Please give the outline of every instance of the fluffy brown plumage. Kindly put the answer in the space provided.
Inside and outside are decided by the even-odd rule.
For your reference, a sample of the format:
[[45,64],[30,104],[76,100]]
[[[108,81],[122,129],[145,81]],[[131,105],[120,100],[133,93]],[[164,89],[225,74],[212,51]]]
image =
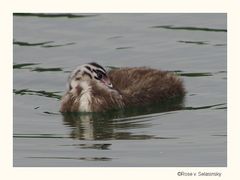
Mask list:
[[154,103],[161,103],[161,102],[184,96],[185,92],[182,81],[177,76],[172,73],[144,67],[138,68],[124,68],[113,70],[109,72],[109,76],[113,86],[117,90],[122,93],[124,104],[127,106],[131,106],[146,105]]
[[[145,106],[152,104],[165,102],[171,100],[184,97],[185,92],[182,80],[172,73],[144,67],[126,68],[115,69],[106,73],[105,69],[95,63],[91,63],[79,67],[70,75],[69,82],[69,88],[65,95],[62,98],[60,112],[99,112],[106,111],[110,109],[121,109],[130,107]],[[97,71],[101,71],[100,75]]]

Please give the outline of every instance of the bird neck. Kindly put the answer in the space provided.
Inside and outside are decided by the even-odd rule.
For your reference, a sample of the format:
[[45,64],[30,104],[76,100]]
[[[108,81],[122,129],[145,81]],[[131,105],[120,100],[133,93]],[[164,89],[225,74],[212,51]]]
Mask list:
[[92,93],[91,91],[92,89],[88,82],[83,81],[83,82],[80,83],[80,86],[82,90],[81,89],[80,98],[79,110],[83,112],[91,112],[91,105],[92,99],[91,95],[92,97]]
[[84,93],[88,91],[91,91],[91,87],[89,83],[87,81],[84,81],[80,82],[80,87],[82,91],[81,93],[84,92]]

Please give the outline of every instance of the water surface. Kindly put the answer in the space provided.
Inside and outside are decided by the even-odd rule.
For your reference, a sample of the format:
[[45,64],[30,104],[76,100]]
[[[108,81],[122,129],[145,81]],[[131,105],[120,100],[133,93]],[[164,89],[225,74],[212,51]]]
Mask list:
[[[92,166],[96,167],[131,166],[183,167],[188,166],[217,166],[221,167],[227,165],[227,26],[227,19],[226,14],[88,14],[46,14],[42,13],[34,14],[25,13],[13,15],[13,86],[14,114],[13,139],[14,145],[13,160],[14,166]],[[184,81],[187,91],[184,106],[180,108],[166,107],[150,107],[143,109],[134,109],[124,113],[90,114],[85,115],[73,114],[63,115],[59,113],[59,100],[66,88],[66,81],[70,71],[80,64],[93,61],[97,62],[109,68],[144,66],[176,72]]]

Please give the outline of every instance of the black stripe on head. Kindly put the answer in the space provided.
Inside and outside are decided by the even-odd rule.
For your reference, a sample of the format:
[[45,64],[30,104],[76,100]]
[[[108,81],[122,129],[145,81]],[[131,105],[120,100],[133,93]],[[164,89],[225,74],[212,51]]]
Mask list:
[[88,66],[84,66],[91,72],[92,72],[92,69]]
[[83,76],[86,75],[90,77],[92,79],[91,73],[90,75],[88,72],[84,71],[83,74]]
[[73,76],[74,78],[81,70],[80,69],[76,71]]
[[94,76],[95,79],[100,80],[100,78]]
[[94,71],[98,76],[100,74],[106,77],[106,73],[100,70],[97,70],[93,69],[93,73]]
[[88,63],[91,65],[101,69],[105,72],[107,71],[100,65],[94,62],[91,63]]

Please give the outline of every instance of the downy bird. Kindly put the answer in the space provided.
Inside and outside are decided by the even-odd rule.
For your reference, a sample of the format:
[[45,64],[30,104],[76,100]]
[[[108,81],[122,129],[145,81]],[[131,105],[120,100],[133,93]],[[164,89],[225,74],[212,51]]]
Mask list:
[[178,76],[171,72],[163,71],[146,67],[138,67],[113,69],[107,72],[104,67],[94,62],[79,66],[74,70],[71,73],[68,79],[67,86],[67,92],[62,96],[60,111],[63,112],[104,112],[113,109],[124,109],[132,107],[145,106],[162,103],[176,99],[183,99],[185,92],[183,82]]

